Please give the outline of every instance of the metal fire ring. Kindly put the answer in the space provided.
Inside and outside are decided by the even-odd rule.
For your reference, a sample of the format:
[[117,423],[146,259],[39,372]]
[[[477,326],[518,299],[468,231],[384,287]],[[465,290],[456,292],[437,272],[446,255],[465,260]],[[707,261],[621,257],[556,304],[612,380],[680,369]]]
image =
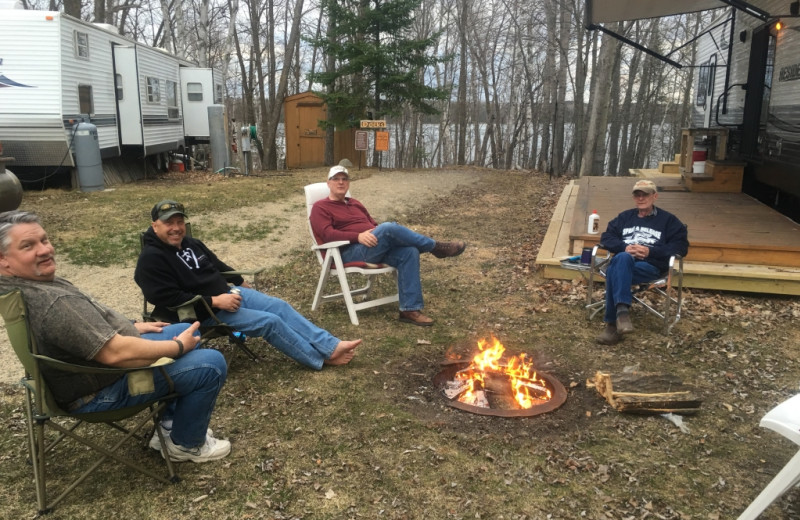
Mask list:
[[[511,410],[480,407],[460,402],[456,399],[445,399],[449,406],[475,414],[504,417],[524,417],[533,416],[549,412],[558,408],[566,401],[567,393],[565,387],[552,374],[537,371],[537,375],[545,381],[552,391],[551,399],[540,404],[535,405],[528,409]],[[432,379],[436,388],[441,391],[447,382],[453,380],[456,373],[460,370],[469,366],[470,362],[455,362],[444,364],[442,370]]]

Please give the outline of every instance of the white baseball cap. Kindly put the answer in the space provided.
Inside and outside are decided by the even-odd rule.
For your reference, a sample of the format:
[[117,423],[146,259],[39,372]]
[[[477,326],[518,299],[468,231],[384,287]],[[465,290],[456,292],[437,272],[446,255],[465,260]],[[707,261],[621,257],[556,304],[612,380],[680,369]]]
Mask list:
[[334,176],[339,173],[343,173],[349,177],[349,173],[347,169],[343,166],[337,165],[338,166],[333,166],[329,171],[327,179],[329,180]]

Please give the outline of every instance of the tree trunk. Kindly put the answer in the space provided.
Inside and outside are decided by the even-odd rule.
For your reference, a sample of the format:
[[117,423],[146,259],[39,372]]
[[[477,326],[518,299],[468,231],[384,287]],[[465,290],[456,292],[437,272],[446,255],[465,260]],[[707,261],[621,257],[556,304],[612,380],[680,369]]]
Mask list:
[[[580,172],[580,176],[595,175],[603,175],[605,158],[600,152],[605,149],[604,144],[607,132],[607,126],[610,90],[610,75],[617,47],[616,40],[604,33],[595,71],[593,83],[594,98],[591,108],[591,115],[584,154]],[[620,30],[621,24],[616,24],[615,33]]]
[[277,89],[273,96],[265,127],[265,142],[266,156],[265,167],[269,170],[277,169],[277,156],[276,135],[281,113],[282,101],[285,96],[288,80],[291,70],[291,65],[294,59],[294,50],[300,37],[300,23],[302,18],[303,0],[296,0],[290,36],[286,46],[286,53]]

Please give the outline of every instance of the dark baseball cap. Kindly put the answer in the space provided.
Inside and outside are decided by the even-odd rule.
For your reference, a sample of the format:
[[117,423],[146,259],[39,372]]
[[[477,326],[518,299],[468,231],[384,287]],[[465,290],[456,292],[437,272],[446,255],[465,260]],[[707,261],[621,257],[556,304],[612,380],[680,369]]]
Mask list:
[[151,215],[152,221],[160,220],[165,221],[175,215],[179,214],[185,217],[187,216],[185,210],[184,205],[172,200],[163,200],[154,206],[151,211]]

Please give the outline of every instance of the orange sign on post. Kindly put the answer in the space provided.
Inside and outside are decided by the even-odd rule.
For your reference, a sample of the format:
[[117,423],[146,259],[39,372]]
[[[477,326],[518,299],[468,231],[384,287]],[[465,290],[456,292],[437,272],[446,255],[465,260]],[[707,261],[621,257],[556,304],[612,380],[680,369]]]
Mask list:
[[389,151],[389,132],[383,131],[375,131],[375,151]]

